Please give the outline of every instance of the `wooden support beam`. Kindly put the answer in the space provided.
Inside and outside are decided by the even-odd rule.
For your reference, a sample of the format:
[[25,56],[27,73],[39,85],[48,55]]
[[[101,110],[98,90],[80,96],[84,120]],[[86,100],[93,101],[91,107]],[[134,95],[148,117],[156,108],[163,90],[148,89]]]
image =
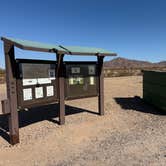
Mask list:
[[19,143],[19,123],[18,119],[17,102],[17,97],[16,80],[16,68],[15,59],[14,50],[14,46],[5,42],[4,43],[5,60],[6,68],[6,75],[7,91],[7,95],[9,106],[9,112],[10,112],[8,116],[9,126],[10,143],[13,145]]
[[57,89],[59,101],[59,121],[60,125],[66,124],[65,123],[65,105],[64,90],[64,79],[63,64],[63,59],[64,55],[62,54],[57,54],[57,82],[58,80],[57,85],[58,85]]
[[103,65],[103,61],[104,57],[102,56],[98,57],[100,56],[97,57],[98,61],[98,74],[99,78],[98,79],[98,87],[99,85],[98,89],[99,89],[98,101],[99,115],[104,115],[104,74]]

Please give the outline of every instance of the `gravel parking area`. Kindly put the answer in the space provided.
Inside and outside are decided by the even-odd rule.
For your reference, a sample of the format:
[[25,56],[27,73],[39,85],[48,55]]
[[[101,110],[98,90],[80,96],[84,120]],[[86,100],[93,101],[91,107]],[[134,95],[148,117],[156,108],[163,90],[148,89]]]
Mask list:
[[[7,137],[5,133],[7,129],[7,118],[0,114],[0,165],[5,166],[16,166],[20,165],[29,166],[74,166],[110,166],[119,165],[117,166],[143,165],[166,166],[166,113],[163,113],[149,105],[145,104],[141,99],[142,95],[142,77],[138,76],[131,77],[105,78],[105,115],[101,116],[97,115],[97,98],[91,98],[75,100],[66,102],[66,124],[60,127],[57,123],[57,105],[47,106],[43,108],[33,109],[29,111],[25,111],[19,112],[20,126],[20,144],[12,147],[7,143]],[[0,84],[0,100],[5,97],[5,86]]]

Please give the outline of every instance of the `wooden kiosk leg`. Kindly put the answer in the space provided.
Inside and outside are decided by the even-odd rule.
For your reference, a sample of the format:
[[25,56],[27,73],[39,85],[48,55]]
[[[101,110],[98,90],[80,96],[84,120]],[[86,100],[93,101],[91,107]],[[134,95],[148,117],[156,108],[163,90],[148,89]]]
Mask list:
[[99,73],[98,84],[99,88],[98,86],[99,90],[98,101],[99,115],[104,115],[104,76],[103,65],[103,61],[104,57],[102,56],[98,56],[97,59],[98,59]]
[[59,124],[61,125],[65,124],[65,103],[64,99],[65,101],[64,94],[64,80],[63,65],[63,59],[64,55],[63,54],[59,55],[61,54],[57,54],[57,64],[58,62],[57,69],[57,76],[58,82],[58,86],[57,90],[58,89],[59,105]]
[[8,116],[9,130],[10,139],[10,143],[13,145],[19,143],[19,123],[18,119],[17,102],[17,98],[16,81],[16,72],[15,61],[14,50],[14,46],[7,43],[4,43],[5,60],[6,66],[6,74],[7,92],[7,96],[9,103],[8,101],[9,107],[9,112],[10,112]]

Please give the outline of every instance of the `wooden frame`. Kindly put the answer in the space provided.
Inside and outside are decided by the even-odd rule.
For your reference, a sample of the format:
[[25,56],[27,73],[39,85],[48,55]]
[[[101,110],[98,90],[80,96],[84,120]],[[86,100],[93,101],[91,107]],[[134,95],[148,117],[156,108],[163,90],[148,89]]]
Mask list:
[[[73,62],[64,62],[64,67],[66,71],[64,71],[65,73],[65,100],[70,100],[79,99],[87,97],[94,97],[98,96],[98,90],[99,92],[98,83],[98,68],[99,70],[98,63],[95,61],[76,61],[77,62],[71,61]],[[84,79],[84,83],[86,83],[88,82],[90,77],[93,77],[94,79],[94,86],[90,85],[92,86],[88,85],[87,88],[91,91],[86,91],[89,93],[85,93],[85,91],[84,89],[81,93],[82,85],[69,85],[69,79],[70,77],[74,78],[75,77],[80,77]],[[87,66],[91,65],[95,67],[95,73],[93,74],[89,74],[85,67],[89,67]],[[76,72],[73,77],[73,74],[71,72],[71,68],[73,67],[79,67],[81,70],[81,72],[77,73]],[[70,94],[71,90],[73,91],[72,94]],[[84,69],[86,70],[83,70]]]
[[[63,62],[64,54],[71,54],[71,53],[67,52],[59,51],[55,49],[44,49],[31,47],[20,45],[9,40],[5,38],[1,38],[4,42],[5,61],[6,65],[6,71],[7,95],[7,99],[2,102],[3,109],[3,113],[8,115],[9,123],[9,127],[10,143],[13,145],[19,143],[19,129],[18,110],[17,112],[18,107],[17,92],[17,85],[18,87],[21,85],[17,84],[17,80],[18,74],[16,68],[16,61],[14,53],[14,46],[15,46],[22,49],[35,51],[50,52],[55,53],[56,55],[57,62],[56,75],[57,95],[57,99],[59,106],[59,124],[61,125],[65,124],[65,106],[64,83],[65,82]],[[102,54],[98,53],[96,54],[75,52],[71,55],[93,55],[97,56],[97,60],[98,70],[97,74],[98,80],[97,78],[98,84],[98,101],[99,115],[104,115],[104,84],[103,63],[103,58],[109,54]],[[117,54],[111,54],[111,56],[115,56]],[[43,62],[44,61],[38,60],[39,62]],[[44,103],[46,104],[49,102],[47,101]],[[30,60],[29,60],[29,62],[34,62]],[[46,63],[50,61],[45,61]],[[22,62],[24,61],[23,59]]]
[[103,61],[104,57],[96,57],[98,58],[98,62],[99,68],[98,72],[99,80],[98,78],[99,83],[98,81],[99,85],[99,90],[98,103],[99,113],[100,115],[104,115],[104,74],[103,65]]
[[[28,88],[32,89],[32,95],[34,100],[35,98],[35,89],[36,85],[29,85],[23,86],[22,83],[22,79],[20,77],[19,72],[17,75],[17,84],[18,94],[17,96],[19,109],[29,108],[34,107],[41,106],[41,102],[43,106],[49,103],[53,103],[58,101],[57,98],[57,81],[55,80],[51,80],[51,83],[49,83],[42,85],[40,85],[38,86],[43,88],[43,98],[40,98],[35,101],[31,100],[25,102],[24,100],[23,102],[23,94],[22,90]],[[16,59],[17,68],[19,68],[19,65],[23,63],[30,64],[52,64],[56,65],[56,61],[52,61],[48,60],[44,61],[45,60],[41,60],[23,59]],[[46,87],[48,86],[54,86],[54,95],[49,97],[46,97]]]
[[[8,43],[4,43],[5,60],[6,64],[6,77],[7,91],[7,95],[9,106],[9,111],[10,113],[6,116],[8,116],[9,126],[10,143],[13,145],[19,143],[19,126],[17,106],[17,99],[16,76],[17,74],[15,70],[16,66],[15,59],[14,50],[14,46]],[[5,110],[4,112],[6,112]]]
[[64,94],[64,80],[63,65],[63,61],[64,55],[62,54],[57,54],[57,72],[56,70],[57,75],[57,79],[58,83],[57,84],[58,88],[58,92],[59,106],[59,121],[60,125],[63,125],[65,122],[65,103],[64,99],[65,101]]

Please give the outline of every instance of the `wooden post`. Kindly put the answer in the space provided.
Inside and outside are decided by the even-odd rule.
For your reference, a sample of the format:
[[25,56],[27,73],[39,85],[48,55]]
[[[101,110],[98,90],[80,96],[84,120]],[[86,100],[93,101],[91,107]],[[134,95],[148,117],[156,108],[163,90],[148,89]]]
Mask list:
[[103,61],[104,57],[103,56],[99,56],[97,57],[98,61],[98,74],[99,78],[98,79],[98,87],[99,85],[98,89],[99,89],[98,101],[99,115],[104,115],[104,74],[103,65]]
[[57,90],[58,90],[59,106],[59,124],[61,125],[65,124],[65,103],[64,99],[65,101],[64,94],[64,79],[63,64],[63,59],[64,55],[62,54],[57,54],[57,77],[58,85],[57,83],[58,87]]
[[19,143],[19,123],[18,119],[17,102],[17,98],[16,81],[16,68],[15,59],[14,50],[14,46],[5,42],[4,43],[5,60],[6,68],[6,75],[7,91],[7,95],[9,106],[9,112],[10,112],[8,116],[9,126],[10,143],[13,145]]

